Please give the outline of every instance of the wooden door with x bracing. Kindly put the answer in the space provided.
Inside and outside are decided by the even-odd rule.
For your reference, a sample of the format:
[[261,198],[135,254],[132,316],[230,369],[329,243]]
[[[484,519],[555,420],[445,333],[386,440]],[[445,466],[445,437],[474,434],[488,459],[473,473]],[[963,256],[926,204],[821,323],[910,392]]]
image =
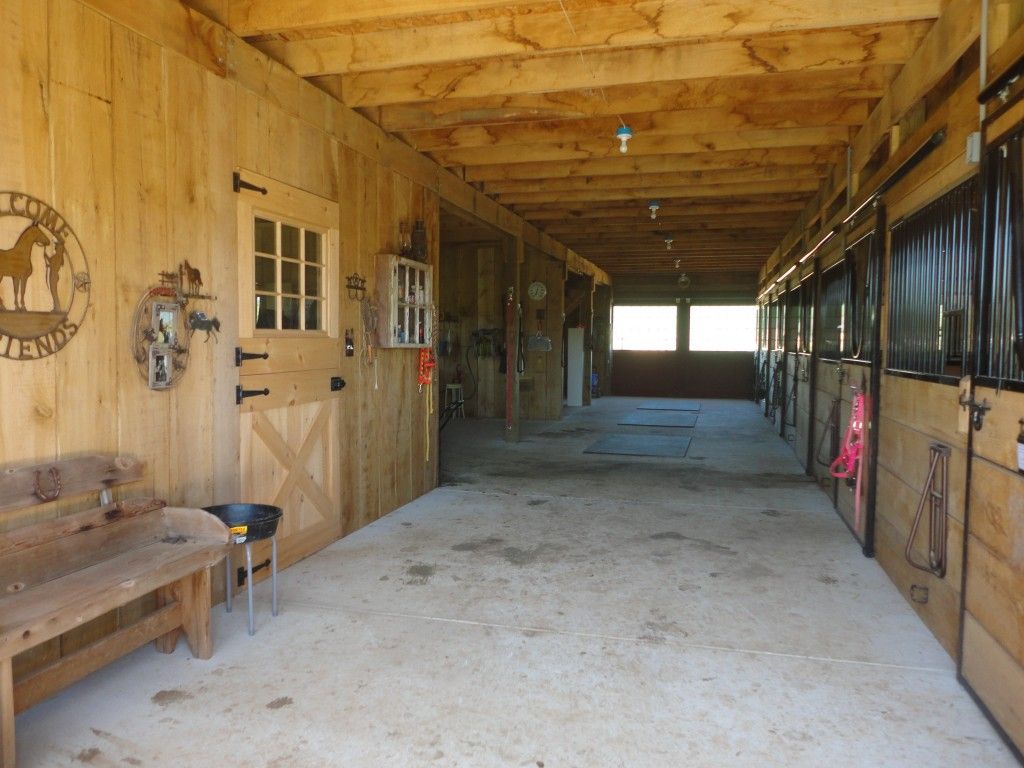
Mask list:
[[[338,292],[338,204],[243,170],[244,179],[268,190],[266,195],[243,189],[239,194],[240,329],[238,364],[241,485],[243,501],[277,505],[285,511],[278,531],[279,567],[284,567],[331,543],[341,535],[340,438],[340,397],[344,396],[340,367],[342,353],[336,307]],[[269,545],[264,541],[255,552],[257,564],[268,558]]]

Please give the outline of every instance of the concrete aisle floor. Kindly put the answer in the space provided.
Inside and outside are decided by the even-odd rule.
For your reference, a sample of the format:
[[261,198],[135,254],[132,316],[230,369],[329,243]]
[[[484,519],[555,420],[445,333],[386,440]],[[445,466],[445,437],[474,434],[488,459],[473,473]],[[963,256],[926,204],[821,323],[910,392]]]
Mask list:
[[[192,660],[183,648],[166,658],[146,647],[17,718],[21,768],[37,766],[538,766],[554,767],[915,766],[931,763],[997,768],[1017,764],[956,680],[953,664],[874,562],[864,558],[820,491],[803,476],[792,454],[748,402],[706,401],[695,430],[614,426],[641,401],[606,397],[556,423],[526,425],[522,443],[506,446],[498,422],[456,422],[444,432],[445,486],[286,571],[281,575],[281,616],[269,617],[269,583],[258,586],[258,634],[246,636],[244,603],[230,616],[215,608],[216,654],[209,662]],[[584,455],[581,450],[609,430],[693,434],[686,460]]]

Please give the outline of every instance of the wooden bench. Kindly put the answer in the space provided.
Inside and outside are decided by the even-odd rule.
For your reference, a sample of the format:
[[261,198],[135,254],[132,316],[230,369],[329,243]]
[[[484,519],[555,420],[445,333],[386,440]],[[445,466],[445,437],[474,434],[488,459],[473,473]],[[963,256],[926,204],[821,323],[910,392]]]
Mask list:
[[[226,555],[230,536],[226,526],[204,510],[169,507],[153,498],[111,502],[109,487],[141,478],[142,465],[124,457],[90,456],[44,465],[10,468],[0,473],[0,523],[33,505],[95,490],[101,491],[101,506],[0,533],[0,768],[15,768],[14,715],[121,656],[155,639],[158,650],[168,653],[175,649],[179,634],[184,634],[194,656],[205,659],[213,655],[210,628],[210,569]],[[14,657],[155,591],[156,611],[15,681],[12,674]]]

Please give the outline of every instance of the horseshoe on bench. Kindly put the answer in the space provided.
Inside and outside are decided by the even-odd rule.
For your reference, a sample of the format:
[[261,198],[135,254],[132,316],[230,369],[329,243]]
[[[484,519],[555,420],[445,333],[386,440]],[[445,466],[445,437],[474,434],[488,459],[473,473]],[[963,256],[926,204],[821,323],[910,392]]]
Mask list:
[[35,470],[34,491],[36,497],[45,502],[51,501],[57,499],[60,495],[62,491],[62,483],[58,467],[51,467],[48,473],[52,481],[52,490],[43,490],[41,483],[41,471]]

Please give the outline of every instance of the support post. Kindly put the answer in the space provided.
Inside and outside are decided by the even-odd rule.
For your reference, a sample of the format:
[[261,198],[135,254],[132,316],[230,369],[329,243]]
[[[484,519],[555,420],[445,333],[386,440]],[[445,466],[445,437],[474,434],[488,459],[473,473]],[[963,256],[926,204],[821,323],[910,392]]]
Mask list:
[[[154,643],[157,650],[162,653],[169,654],[174,652],[181,631],[181,627],[176,627],[165,634],[160,636],[155,639]],[[177,601],[173,583],[158,589],[155,594],[156,602],[156,607],[161,608]]]
[[15,768],[15,713],[13,679],[13,665],[11,656],[0,659],[0,768]]
[[519,442],[521,414],[520,401],[520,352],[523,342],[520,338],[521,316],[521,266],[525,258],[524,243],[521,237],[507,238],[505,245],[507,287],[505,296],[506,326],[505,342],[506,346],[506,427],[504,437],[507,442]]
[[594,368],[594,300],[595,282],[593,276],[587,274],[584,278],[584,294],[580,309],[580,320],[584,329],[583,398],[583,405],[588,406],[592,405],[591,386],[591,375]]
[[179,581],[176,589],[182,608],[182,626],[190,649],[194,657],[200,659],[208,659],[212,657],[213,649],[210,620],[211,600],[211,567],[206,567]]

